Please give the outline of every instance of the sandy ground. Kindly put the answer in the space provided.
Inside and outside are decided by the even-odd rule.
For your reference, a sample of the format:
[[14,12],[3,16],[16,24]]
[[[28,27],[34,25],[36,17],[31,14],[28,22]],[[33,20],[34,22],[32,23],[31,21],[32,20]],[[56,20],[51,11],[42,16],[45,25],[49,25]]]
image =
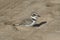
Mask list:
[[[0,40],[60,40],[60,0],[0,0]],[[31,17],[30,16],[30,15],[33,11],[37,12],[41,17],[39,18],[37,22],[39,23],[43,21],[47,21],[47,23],[42,25],[41,26],[37,28],[31,27],[22,27],[22,25],[19,29],[18,27],[19,31],[16,30],[12,25],[14,23],[20,23],[23,19]],[[9,25],[7,25],[4,23],[9,22],[6,24],[11,24]]]

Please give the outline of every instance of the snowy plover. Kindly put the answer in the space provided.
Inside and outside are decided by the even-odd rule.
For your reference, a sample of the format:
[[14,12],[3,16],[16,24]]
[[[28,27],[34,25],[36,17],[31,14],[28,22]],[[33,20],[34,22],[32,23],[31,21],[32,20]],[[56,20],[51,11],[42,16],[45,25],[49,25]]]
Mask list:
[[27,26],[34,26],[32,25],[36,24],[37,18],[41,16],[37,13],[35,12],[33,12],[30,17],[31,18],[27,18],[23,20],[20,24],[14,24],[14,26],[18,26],[22,25]]

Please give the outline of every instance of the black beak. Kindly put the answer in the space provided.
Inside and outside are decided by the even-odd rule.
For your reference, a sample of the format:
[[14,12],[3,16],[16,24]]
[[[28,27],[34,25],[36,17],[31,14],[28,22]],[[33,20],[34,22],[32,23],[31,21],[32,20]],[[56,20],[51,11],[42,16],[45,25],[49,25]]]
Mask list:
[[39,17],[40,17],[40,15],[36,15]]

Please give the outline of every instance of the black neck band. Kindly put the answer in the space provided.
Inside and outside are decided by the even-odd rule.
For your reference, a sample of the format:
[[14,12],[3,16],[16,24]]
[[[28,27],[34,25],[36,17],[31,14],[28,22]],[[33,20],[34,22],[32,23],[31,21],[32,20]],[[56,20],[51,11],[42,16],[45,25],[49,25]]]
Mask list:
[[32,18],[32,20],[36,21],[36,19]]

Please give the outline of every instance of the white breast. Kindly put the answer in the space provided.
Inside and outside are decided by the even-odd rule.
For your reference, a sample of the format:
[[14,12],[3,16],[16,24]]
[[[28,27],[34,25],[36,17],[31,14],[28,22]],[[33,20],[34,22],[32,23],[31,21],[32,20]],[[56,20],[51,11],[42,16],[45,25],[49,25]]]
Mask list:
[[24,25],[26,26],[30,26],[34,25],[36,21],[34,21],[30,24],[28,25]]

